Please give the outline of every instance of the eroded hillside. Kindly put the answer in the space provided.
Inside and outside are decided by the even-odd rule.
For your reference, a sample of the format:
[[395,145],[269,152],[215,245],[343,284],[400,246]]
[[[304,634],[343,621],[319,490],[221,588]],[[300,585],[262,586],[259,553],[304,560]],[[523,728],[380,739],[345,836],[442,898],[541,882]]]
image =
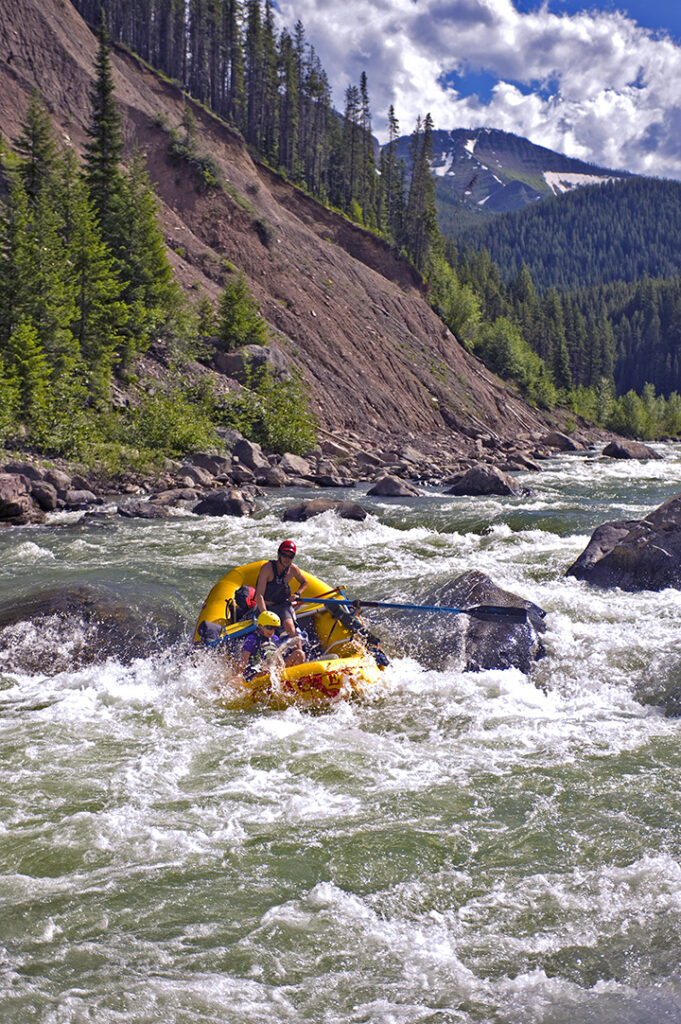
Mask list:
[[[274,343],[305,373],[323,423],[332,430],[350,429],[370,437],[378,433],[449,438],[452,445],[465,446],[469,438],[492,432],[503,438],[515,438],[545,429],[546,422],[467,353],[429,307],[416,274],[384,242],[327,210],[252,160],[239,134],[194,104],[200,150],[218,162],[226,187],[202,192],[191,168],[171,165],[167,158],[168,128],[180,125],[187,97],[120,47],[112,53],[116,93],[123,115],[127,152],[143,151],[161,202],[160,217],[178,279],[188,294],[217,296],[228,272],[226,261],[244,271],[265,317],[278,336]],[[81,150],[90,113],[89,95],[97,43],[95,37],[67,0],[3,0],[0,24],[0,130],[9,140],[16,136],[33,87],[37,87],[63,139]]]

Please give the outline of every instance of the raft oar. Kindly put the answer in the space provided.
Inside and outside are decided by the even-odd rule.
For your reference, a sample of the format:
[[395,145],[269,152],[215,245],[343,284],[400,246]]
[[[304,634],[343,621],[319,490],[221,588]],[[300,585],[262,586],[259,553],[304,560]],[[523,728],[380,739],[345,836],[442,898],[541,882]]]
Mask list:
[[322,605],[336,606],[344,604],[353,606],[358,611],[361,607],[425,611],[437,613],[441,612],[455,614],[464,614],[485,621],[496,619],[505,619],[510,622],[518,623],[527,622],[527,610],[521,607],[488,605],[479,605],[468,608],[463,608],[444,606],[430,606],[413,604],[371,601],[359,599],[355,600],[342,600],[336,599],[326,600],[299,598],[300,603],[305,603],[314,601]]

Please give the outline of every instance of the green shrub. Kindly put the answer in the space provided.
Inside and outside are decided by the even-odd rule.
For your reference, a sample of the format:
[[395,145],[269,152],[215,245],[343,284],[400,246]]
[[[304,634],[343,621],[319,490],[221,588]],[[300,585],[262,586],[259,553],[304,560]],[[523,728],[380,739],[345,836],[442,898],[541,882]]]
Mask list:
[[138,407],[128,413],[122,433],[122,440],[127,444],[134,447],[162,453],[172,457],[181,456],[192,450],[199,450],[214,446],[218,441],[212,420],[214,405],[213,394],[185,388],[178,384],[173,384],[165,391],[158,390],[146,396]]
[[237,277],[228,281],[219,300],[217,318],[217,335],[224,351],[229,352],[249,344],[266,345],[269,338],[268,326],[261,316],[256,302],[249,290],[243,273],[239,273]]
[[168,158],[171,164],[176,165],[184,163],[190,167],[198,178],[200,191],[206,191],[212,188],[220,188],[223,184],[220,169],[217,162],[212,156],[200,152],[198,148],[195,119],[191,107],[186,107],[184,112],[182,126],[184,130],[182,134],[176,129],[169,130],[168,153]]
[[239,394],[230,398],[219,414],[222,424],[238,430],[247,438],[262,445],[266,450],[281,453],[304,454],[316,445],[318,421],[310,409],[310,393],[299,371],[295,371],[285,385],[275,378],[269,368],[262,368],[251,375],[248,388]]
[[474,351],[490,369],[504,379],[515,382],[529,401],[540,407],[550,409],[556,405],[556,390],[551,381],[543,361],[532,349],[522,336],[518,327],[505,317],[500,317],[491,324],[486,324],[480,329]]

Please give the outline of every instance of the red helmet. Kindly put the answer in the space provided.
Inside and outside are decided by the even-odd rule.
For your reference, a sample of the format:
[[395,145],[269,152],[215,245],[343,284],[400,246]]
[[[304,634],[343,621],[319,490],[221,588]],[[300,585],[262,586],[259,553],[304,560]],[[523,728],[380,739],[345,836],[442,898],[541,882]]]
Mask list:
[[291,558],[295,557],[296,551],[296,545],[290,540],[284,540],[280,545],[278,549],[278,555],[281,556],[281,555],[290,556]]

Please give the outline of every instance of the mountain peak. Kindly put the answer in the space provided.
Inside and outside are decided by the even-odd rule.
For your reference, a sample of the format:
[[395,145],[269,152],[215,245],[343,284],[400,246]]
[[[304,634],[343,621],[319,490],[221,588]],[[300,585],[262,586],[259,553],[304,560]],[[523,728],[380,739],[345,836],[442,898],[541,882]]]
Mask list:
[[[599,184],[629,176],[627,172],[615,171],[564,155],[533,143],[527,139],[496,128],[479,127],[434,131],[432,136],[433,152],[431,166],[436,179],[436,193],[442,230],[451,235],[454,216],[470,225],[472,216],[478,219],[521,209],[530,204],[587,185]],[[402,137],[397,144],[397,155],[409,162],[409,137]]]

